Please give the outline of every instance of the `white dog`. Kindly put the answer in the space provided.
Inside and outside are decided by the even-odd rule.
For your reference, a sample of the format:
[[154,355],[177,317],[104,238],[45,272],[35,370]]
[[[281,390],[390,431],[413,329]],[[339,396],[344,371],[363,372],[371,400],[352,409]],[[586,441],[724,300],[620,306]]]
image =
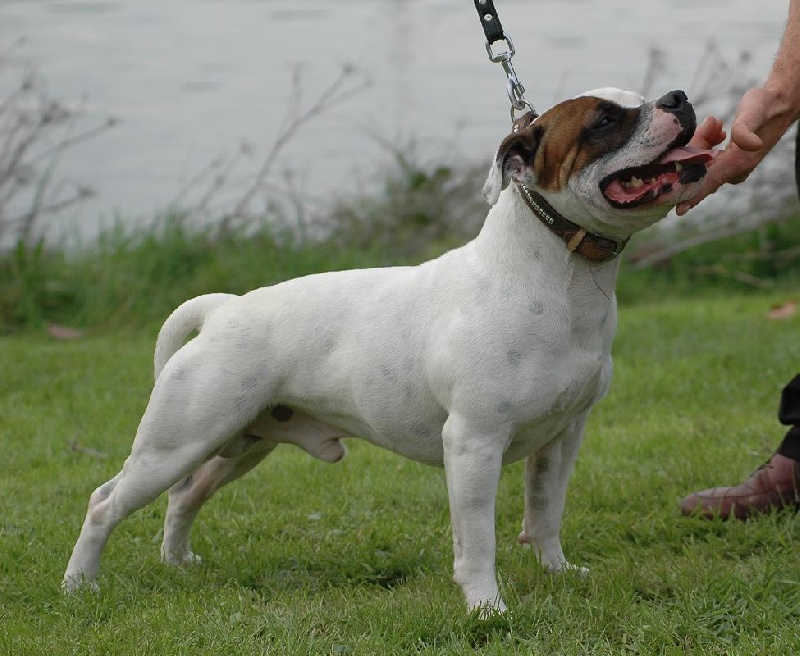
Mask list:
[[[606,88],[561,103],[502,141],[484,191],[492,207],[479,236],[469,243],[418,266],[323,273],[289,281],[243,295],[209,294],[185,302],[166,320],[155,349],[155,385],[128,458],[119,474],[92,493],[87,515],[63,579],[66,591],[95,580],[103,548],[114,526],[170,488],[161,555],[168,564],[196,561],[188,543],[191,524],[202,505],[217,489],[247,472],[281,443],[290,443],[327,462],[336,462],[346,454],[340,439],[354,435],[420,462],[445,467],[454,541],[454,579],[462,587],[469,609],[504,610],[495,575],[495,497],[502,465],[525,458],[525,509],[520,542],[531,545],[545,568],[556,571],[571,567],[563,554],[559,535],[567,485],[590,408],[607,392],[612,372],[610,352],[616,321],[614,287],[619,265],[616,256],[633,233],[652,224],[695,191],[712,156],[709,152],[684,148],[695,128],[694,112],[684,93],[676,91],[648,104],[637,94]],[[183,345],[192,330],[200,333]]]

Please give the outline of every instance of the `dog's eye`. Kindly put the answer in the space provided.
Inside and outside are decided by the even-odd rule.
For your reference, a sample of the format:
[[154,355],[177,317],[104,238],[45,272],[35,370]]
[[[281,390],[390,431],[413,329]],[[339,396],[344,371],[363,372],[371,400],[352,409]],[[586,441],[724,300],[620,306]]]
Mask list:
[[590,128],[592,130],[599,130],[607,127],[611,125],[615,122],[614,118],[606,114],[596,121]]

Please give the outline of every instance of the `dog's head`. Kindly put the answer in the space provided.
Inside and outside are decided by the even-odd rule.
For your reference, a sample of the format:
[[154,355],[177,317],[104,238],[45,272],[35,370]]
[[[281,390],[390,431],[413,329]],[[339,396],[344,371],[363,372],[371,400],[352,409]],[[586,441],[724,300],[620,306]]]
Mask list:
[[687,148],[696,126],[695,113],[684,92],[673,91],[652,102],[646,102],[639,94],[605,87],[555,105],[527,127],[510,135],[501,143],[484,189],[484,195],[492,206],[511,180],[536,190],[562,214],[586,228],[624,238],[664,217],[673,206],[696,193],[713,155],[712,151]]

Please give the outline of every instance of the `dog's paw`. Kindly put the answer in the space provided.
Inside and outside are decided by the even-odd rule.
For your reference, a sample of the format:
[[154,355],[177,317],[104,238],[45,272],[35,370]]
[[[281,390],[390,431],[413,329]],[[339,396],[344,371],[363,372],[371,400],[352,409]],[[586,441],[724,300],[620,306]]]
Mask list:
[[85,590],[89,592],[94,593],[99,591],[99,587],[96,581],[92,580],[87,580],[86,577],[81,574],[77,576],[67,575],[66,574],[61,584],[61,590],[66,595],[73,595]]
[[190,551],[179,553],[162,551],[161,559],[163,563],[172,566],[190,566],[202,564],[202,558],[198,555]]
[[499,596],[491,600],[473,601],[467,601],[468,612],[473,616],[480,620],[485,621],[497,616],[501,616],[507,612],[507,606]]
[[546,571],[551,574],[574,573],[582,576],[591,573],[588,568],[572,564],[566,561],[562,561],[554,565],[544,565]]
[[585,575],[589,573],[589,569],[569,563],[564,557],[560,546],[556,549],[552,548],[548,550],[540,549],[534,545],[533,540],[524,531],[519,534],[517,539],[520,545],[526,549],[534,549],[536,555],[544,570],[548,573],[556,574],[569,572],[573,572],[581,575]]

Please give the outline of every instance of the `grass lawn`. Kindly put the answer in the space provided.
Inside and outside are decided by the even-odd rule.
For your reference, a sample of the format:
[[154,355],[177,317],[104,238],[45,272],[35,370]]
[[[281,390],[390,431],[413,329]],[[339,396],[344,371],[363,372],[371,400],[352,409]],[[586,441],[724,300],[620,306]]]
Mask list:
[[515,545],[523,507],[521,462],[504,469],[497,506],[498,570],[510,613],[483,623],[466,615],[460,590],[450,581],[451,543],[444,474],[352,440],[346,460],[329,466],[289,447],[281,447],[254,472],[220,492],[199,515],[192,544],[204,563],[192,569],[170,569],[158,562],[164,498],[134,515],[114,532],[105,553],[98,591],[65,598],[58,587],[92,490],[113,475],[123,463],[150,389],[153,332],[103,334],[61,344],[34,333],[0,339],[0,652],[14,655],[109,654],[566,654],[800,654],[800,524],[791,512],[738,524],[681,518],[678,499],[693,489],[737,482],[770,455],[784,432],[775,419],[780,389],[800,368],[800,317],[769,321],[765,313],[778,297],[736,298],[675,302],[623,309],[615,349],[615,377],[609,397],[594,410],[569,491],[562,536],[569,560],[591,568],[590,576],[543,574],[529,552]]

